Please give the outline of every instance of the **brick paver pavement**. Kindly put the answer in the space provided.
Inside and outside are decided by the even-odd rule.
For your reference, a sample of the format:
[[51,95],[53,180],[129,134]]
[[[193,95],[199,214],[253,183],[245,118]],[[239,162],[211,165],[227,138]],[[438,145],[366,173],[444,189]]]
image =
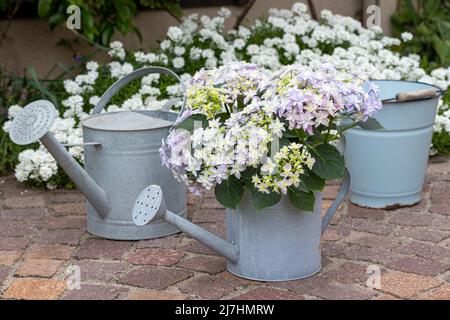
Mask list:
[[[226,272],[226,261],[204,246],[182,234],[160,239],[133,242],[129,241],[110,241],[94,237],[87,233],[85,227],[86,220],[83,198],[77,191],[58,190],[48,191],[30,188],[16,182],[13,177],[0,177],[0,293],[1,299],[383,299],[450,299],[450,158],[437,158],[430,161],[423,201],[414,207],[391,210],[364,209],[345,202],[322,239],[323,269],[318,275],[302,280],[278,283],[261,283],[238,278]],[[189,216],[195,222],[223,236],[225,231],[224,212],[211,196],[203,199],[189,197]],[[377,265],[381,271],[381,289],[371,289],[366,285],[369,265]],[[81,289],[70,289],[66,280],[73,274],[73,265],[81,269]],[[324,192],[327,206],[337,192],[338,186],[330,184]]]

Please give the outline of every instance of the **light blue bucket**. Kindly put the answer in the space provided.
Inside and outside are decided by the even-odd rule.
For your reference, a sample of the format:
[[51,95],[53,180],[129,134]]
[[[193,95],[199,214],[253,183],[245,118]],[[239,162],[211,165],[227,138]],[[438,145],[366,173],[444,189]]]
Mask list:
[[[416,82],[389,80],[372,81],[380,87],[380,96],[383,101],[383,109],[378,112],[375,117],[385,129],[379,130],[365,130],[358,128],[349,129],[345,134],[347,143],[345,154],[346,165],[351,175],[351,202],[364,207],[377,208],[382,208],[413,205],[420,202],[425,176],[439,96],[442,91],[438,88],[432,85]],[[436,95],[417,95],[411,94],[404,102],[401,93],[417,91],[431,89]]]

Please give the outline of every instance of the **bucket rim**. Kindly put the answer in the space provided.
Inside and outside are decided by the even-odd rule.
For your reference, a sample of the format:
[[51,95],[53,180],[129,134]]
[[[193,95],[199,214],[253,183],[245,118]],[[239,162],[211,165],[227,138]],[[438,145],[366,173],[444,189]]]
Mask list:
[[[111,112],[106,112],[97,114],[93,114],[83,118],[80,122],[83,128],[87,128],[92,130],[108,132],[139,132],[155,130],[165,128],[169,128],[173,126],[174,121],[166,120],[171,123],[166,125],[161,125],[153,128],[147,129],[120,130],[105,129],[92,126],[86,124],[87,121],[96,118],[101,117],[106,115],[117,114],[124,112],[125,111],[115,111]],[[130,111],[138,113],[156,112],[171,114],[177,116],[178,114],[174,112],[170,111],[160,110],[125,110]]]
[[[441,88],[436,85],[435,85],[428,83],[419,81],[405,80],[384,79],[371,79],[370,82],[382,81],[389,82],[403,82],[421,84],[436,88],[439,92],[441,92],[445,90]],[[414,102],[415,101],[397,101],[393,100],[395,101],[384,101],[383,104],[398,104]],[[428,100],[437,99],[439,99],[440,98],[439,93],[436,97],[432,98],[425,98],[419,100]],[[420,101],[418,100],[416,100],[416,101]]]

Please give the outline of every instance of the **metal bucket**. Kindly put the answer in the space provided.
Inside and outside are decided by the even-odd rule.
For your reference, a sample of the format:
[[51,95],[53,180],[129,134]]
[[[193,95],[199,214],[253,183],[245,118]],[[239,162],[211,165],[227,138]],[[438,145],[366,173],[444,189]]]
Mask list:
[[374,116],[384,128],[380,130],[365,130],[357,128],[353,128],[345,132],[347,146],[345,150],[345,161],[351,176],[351,202],[364,207],[381,208],[412,205],[421,201],[421,194],[424,182],[433,131],[433,125],[437,109],[439,96],[411,101],[397,101],[391,98],[396,96],[400,92],[406,92],[429,89],[441,89],[428,84],[416,82],[388,80],[372,81],[380,87],[380,94],[383,101],[383,108]]

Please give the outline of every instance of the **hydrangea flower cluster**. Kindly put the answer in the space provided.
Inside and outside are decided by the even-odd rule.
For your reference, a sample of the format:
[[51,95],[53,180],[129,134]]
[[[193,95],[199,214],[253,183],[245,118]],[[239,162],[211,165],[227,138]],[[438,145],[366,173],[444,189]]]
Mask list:
[[262,97],[266,102],[266,108],[271,108],[281,119],[285,119],[289,124],[289,129],[302,129],[312,135],[313,130],[322,126],[329,126],[331,121],[341,113],[351,116],[357,120],[366,120],[383,107],[378,97],[378,88],[368,83],[369,89],[368,93],[362,88],[363,83],[362,79],[336,71],[335,67],[329,65],[323,65],[317,70],[299,65],[290,66],[275,74]]
[[[397,80],[402,79],[430,83],[445,89],[450,85],[450,68],[439,68],[428,74],[420,67],[420,57],[416,55],[401,56],[394,50],[397,45],[411,40],[411,34],[404,34],[400,39],[384,36],[379,27],[365,28],[357,21],[352,18],[333,14],[327,10],[322,10],[320,22],[311,18],[305,5],[301,3],[295,3],[290,10],[282,9],[270,9],[266,19],[256,21],[247,27],[241,25],[235,30],[225,31],[225,24],[230,15],[230,11],[222,8],[216,17],[201,16],[194,14],[184,18],[180,25],[170,27],[165,38],[155,50],[127,52],[121,42],[115,41],[110,44],[110,52],[111,62],[101,65],[94,61],[88,62],[84,73],[64,81],[64,93],[59,97],[61,119],[74,119],[72,128],[64,128],[69,136],[77,136],[81,139],[80,120],[88,115],[106,88],[119,78],[138,68],[153,65],[168,67],[175,70],[186,85],[190,82],[192,75],[204,67],[208,69],[228,64],[240,60],[252,63],[274,72],[284,65],[297,64],[316,69],[323,65],[330,64],[336,66],[339,72],[356,74],[364,79],[386,79]],[[104,111],[114,111],[142,109],[158,109],[169,99],[180,97],[183,93],[182,86],[157,75],[151,75],[144,78],[136,85],[121,91],[115,99],[106,107]],[[448,105],[447,99],[441,106],[436,122],[433,146],[439,150],[450,150],[450,139]],[[55,172],[50,180],[38,173],[21,180],[41,184],[56,179],[60,172]],[[326,113],[317,113],[315,118],[301,123],[315,122],[305,128],[311,128],[321,123],[321,118]],[[196,110],[190,105],[188,109],[193,113],[203,111],[201,107]],[[219,98],[233,99],[233,96],[225,97],[215,88]],[[25,177],[27,172],[22,172],[19,165],[18,170],[19,177]],[[10,115],[14,116],[16,106],[11,106]],[[6,132],[10,123],[6,122],[3,128]]]
[[[183,111],[176,123],[177,127],[163,143],[160,151],[162,163],[174,172],[175,177],[189,185],[194,184],[193,193],[200,193],[199,187],[209,190],[215,188],[216,197],[224,206],[235,207],[241,198],[232,199],[226,194],[229,187],[222,187],[230,183],[248,187],[255,195],[254,205],[259,208],[278,202],[281,196],[307,192],[309,197],[313,197],[312,191],[303,185],[303,175],[307,173],[317,181],[339,177],[343,171],[343,163],[341,154],[330,144],[329,132],[334,117],[355,122],[365,120],[381,108],[377,88],[371,86],[368,92],[364,92],[362,80],[354,76],[337,72],[332,66],[326,65],[320,71],[300,66],[288,66],[271,76],[255,65],[238,62],[213,69],[199,71],[191,80],[186,103],[187,110]],[[330,155],[342,164],[331,174],[313,166],[317,163]],[[272,198],[270,202],[257,200],[260,194],[265,194]],[[300,204],[291,199],[300,209],[312,210],[310,205]],[[281,140],[283,144],[281,150],[276,149]],[[326,156],[320,153],[323,148],[327,149]],[[273,158],[268,158],[270,150]],[[300,183],[304,187],[299,191]],[[313,152],[319,156],[315,159]],[[321,141],[316,149],[317,141]]]

